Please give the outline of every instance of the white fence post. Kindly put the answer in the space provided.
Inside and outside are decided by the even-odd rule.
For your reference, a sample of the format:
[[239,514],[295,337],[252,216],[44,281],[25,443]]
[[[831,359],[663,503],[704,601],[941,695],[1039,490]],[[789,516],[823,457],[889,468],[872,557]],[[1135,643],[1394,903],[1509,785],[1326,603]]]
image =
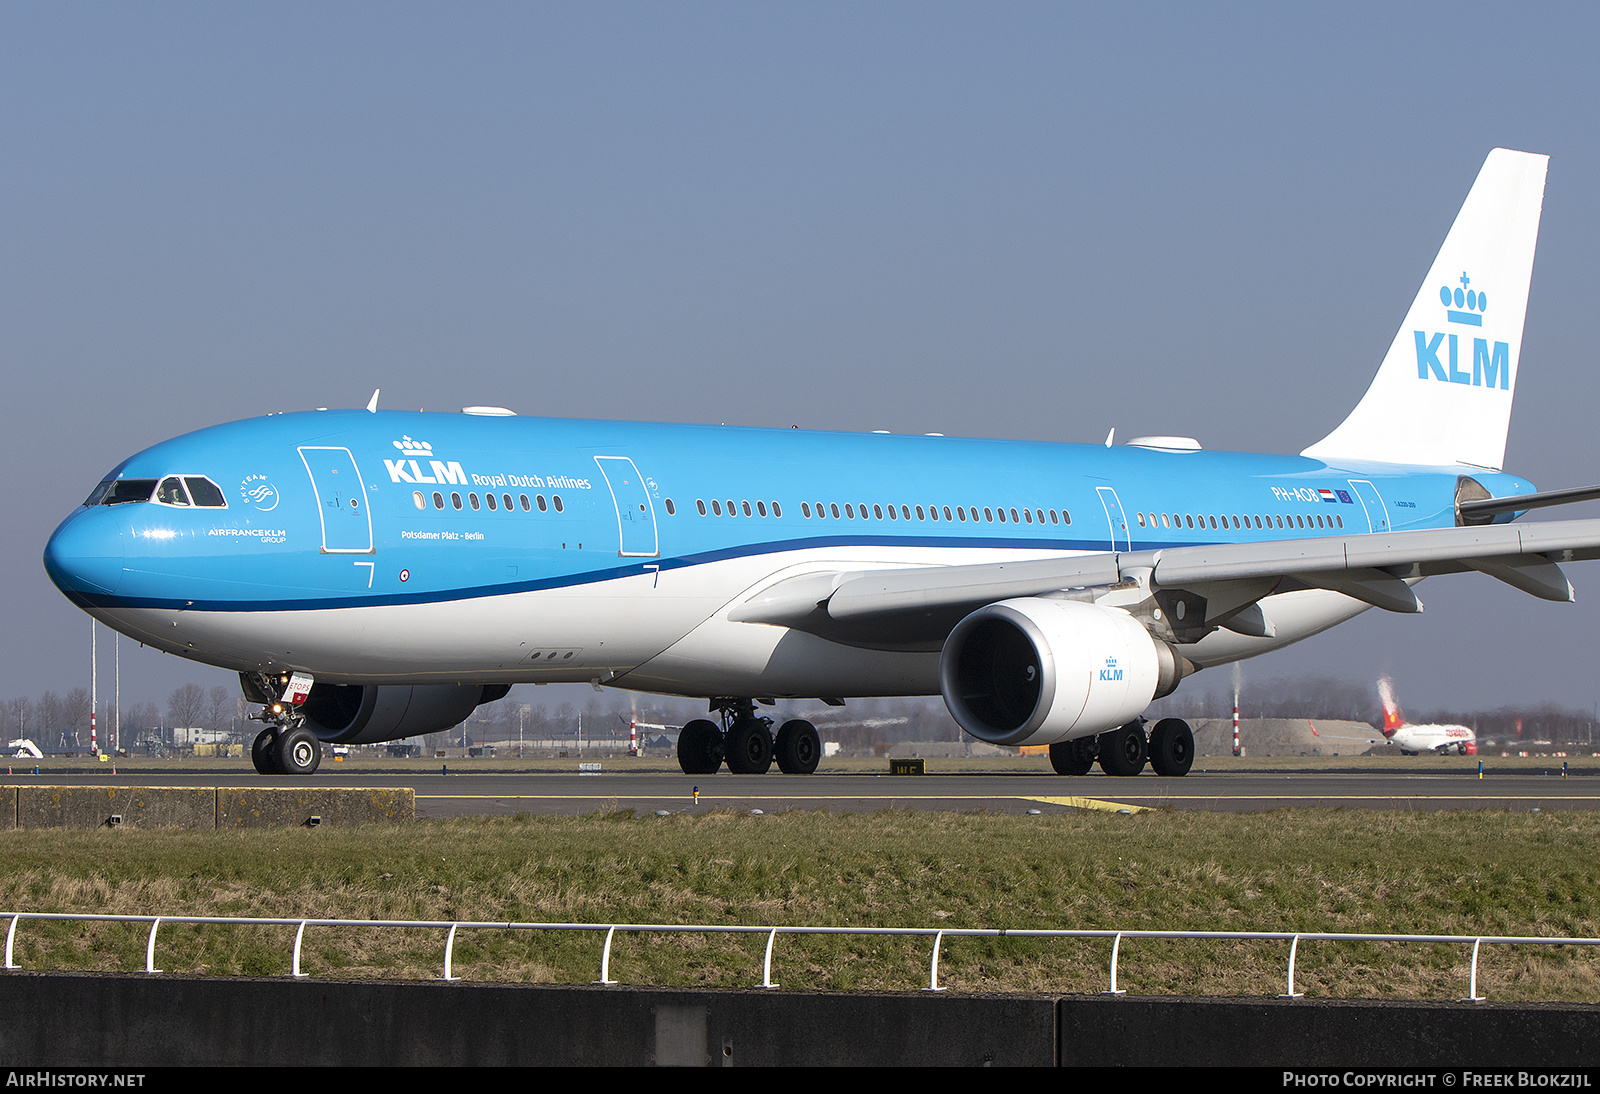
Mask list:
[[938,964],[943,932],[942,930],[936,934],[932,954],[930,966],[930,979],[929,986],[923,990],[931,992],[941,992],[946,990],[938,985]]
[[1469,981],[1469,996],[1462,1001],[1478,1002],[1485,1001],[1485,996],[1479,995],[1476,986],[1476,979],[1480,946],[1482,938],[1474,939],[1472,952],[1470,976]]
[[775,939],[777,935],[777,928],[773,928],[770,933],[766,947],[763,965],[763,978],[760,987],[767,988],[775,988],[779,986],[771,982],[771,965]]
[[307,978],[308,974],[302,972],[300,966],[303,938],[306,926],[306,920],[301,920],[296,933],[293,948],[291,978]]
[[1118,931],[1114,940],[1110,968],[1110,986],[1104,994],[1124,994],[1125,992],[1117,988],[1117,967],[1122,933]]
[[1298,998],[1303,997],[1303,993],[1296,993],[1294,985],[1294,978],[1297,949],[1300,937],[1297,933],[1292,940],[1288,966],[1286,992],[1279,998]]
[[148,974],[154,974],[162,972],[154,967],[154,953],[157,930],[161,921],[161,917],[156,917],[151,926],[147,942],[146,961],[146,966],[144,971]]
[[609,978],[609,959],[612,941],[616,929],[614,925],[608,928],[604,944],[600,977],[596,984],[607,985],[614,985],[618,982]]
[[453,947],[459,923],[452,923],[447,936],[444,958],[444,967],[442,979],[447,982],[460,979],[452,975],[452,965]]
[[13,950],[14,938],[17,926],[21,913],[17,913],[12,916],[10,925],[7,932],[5,948],[5,958],[4,969],[20,969],[19,965],[15,964],[13,960]]

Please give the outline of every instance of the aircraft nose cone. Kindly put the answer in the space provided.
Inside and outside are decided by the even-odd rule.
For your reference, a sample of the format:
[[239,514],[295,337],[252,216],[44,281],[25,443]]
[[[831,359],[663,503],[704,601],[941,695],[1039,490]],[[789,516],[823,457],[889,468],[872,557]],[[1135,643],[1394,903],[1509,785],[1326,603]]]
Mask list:
[[61,591],[69,596],[115,593],[124,572],[124,534],[116,514],[107,507],[90,507],[73,514],[56,529],[45,547],[44,562],[48,575]]

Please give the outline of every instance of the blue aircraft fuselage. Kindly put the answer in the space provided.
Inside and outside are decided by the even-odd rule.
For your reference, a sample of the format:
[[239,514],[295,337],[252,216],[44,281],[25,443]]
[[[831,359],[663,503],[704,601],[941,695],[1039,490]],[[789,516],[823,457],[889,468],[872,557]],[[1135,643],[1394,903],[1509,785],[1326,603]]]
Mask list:
[[[935,565],[1453,526],[1459,469],[1366,465],[1338,467],[1307,457],[1159,448],[433,413],[329,411],[275,415],[217,426],[166,441],[129,458],[55,531],[44,556],[51,578],[80,606],[147,643],[234,670],[297,667],[329,680],[596,680],[680,690],[670,675],[625,676],[694,632],[737,596],[772,575],[810,566]],[[938,690],[929,668],[869,686],[869,691]],[[1473,475],[1495,497],[1530,492],[1530,483],[1502,472]],[[688,693],[718,690],[704,678],[682,684]]]

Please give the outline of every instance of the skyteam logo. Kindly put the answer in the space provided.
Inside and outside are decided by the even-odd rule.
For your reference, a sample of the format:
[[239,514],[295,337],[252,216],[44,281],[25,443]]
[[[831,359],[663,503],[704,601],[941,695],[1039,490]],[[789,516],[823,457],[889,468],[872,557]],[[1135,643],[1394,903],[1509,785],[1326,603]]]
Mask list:
[[265,475],[257,474],[246,477],[240,484],[240,493],[243,500],[258,510],[268,512],[275,509],[280,499],[278,491]]
[[[1462,369],[1460,338],[1456,333],[1437,333],[1414,330],[1418,380],[1434,380],[1465,385],[1510,390],[1509,343],[1496,341],[1492,344],[1485,338],[1473,338],[1471,372]],[[1439,292],[1447,323],[1482,327],[1487,306],[1487,293],[1471,287],[1471,278],[1463,271],[1458,287],[1442,286]]]
[[1105,667],[1101,669],[1099,677],[1100,681],[1121,681],[1123,677],[1123,670],[1119,668],[1115,657],[1106,657]]
[[[459,462],[433,459],[433,449],[429,442],[416,440],[407,435],[393,442],[393,446],[402,454],[400,459],[383,459],[392,482],[467,485],[467,476]],[[422,461],[427,461],[428,471],[422,469]]]

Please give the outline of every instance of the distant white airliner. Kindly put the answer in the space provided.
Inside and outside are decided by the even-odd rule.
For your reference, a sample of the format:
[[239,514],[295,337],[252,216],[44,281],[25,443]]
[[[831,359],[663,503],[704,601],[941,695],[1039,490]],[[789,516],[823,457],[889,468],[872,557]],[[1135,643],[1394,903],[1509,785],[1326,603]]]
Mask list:
[[1383,735],[1402,750],[1404,755],[1415,755],[1425,752],[1448,754],[1472,755],[1477,753],[1475,731],[1463,725],[1413,725],[1406,723],[1394,695],[1392,682],[1387,676],[1378,680],[1378,690],[1384,712]]

